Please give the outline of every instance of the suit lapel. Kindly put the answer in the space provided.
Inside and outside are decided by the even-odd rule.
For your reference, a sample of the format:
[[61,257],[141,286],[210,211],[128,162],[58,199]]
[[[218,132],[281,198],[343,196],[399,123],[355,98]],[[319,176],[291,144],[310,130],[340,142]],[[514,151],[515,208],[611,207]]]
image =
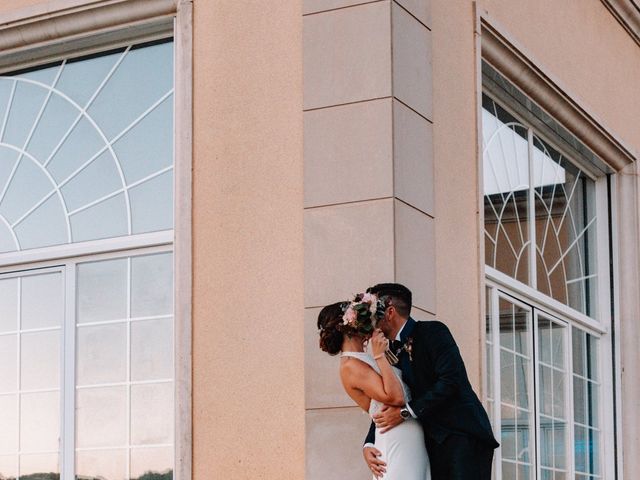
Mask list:
[[[414,381],[413,369],[411,365],[412,361],[409,357],[409,354],[403,350],[400,355],[399,360],[399,366],[403,374],[403,378],[410,388],[413,389],[415,384]],[[400,333],[400,339],[404,346],[415,329],[416,321],[409,317],[402,330]]]
[[409,317],[402,330],[400,333],[400,339],[403,344],[405,343],[408,337],[412,334],[416,324],[416,321]]

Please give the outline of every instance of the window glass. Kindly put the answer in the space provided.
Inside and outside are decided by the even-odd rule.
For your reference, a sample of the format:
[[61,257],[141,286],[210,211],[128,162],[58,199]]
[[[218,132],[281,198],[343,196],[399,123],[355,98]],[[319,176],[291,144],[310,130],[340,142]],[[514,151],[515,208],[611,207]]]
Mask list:
[[120,473],[129,469],[130,479],[149,471],[163,474],[170,479],[173,460],[174,384],[173,379],[173,256],[171,251],[99,261],[84,262],[77,265],[77,303],[78,321],[76,327],[76,465],[78,478],[123,478]]
[[60,362],[62,343],[62,327],[64,315],[63,273],[50,270],[44,272],[30,272],[11,278],[0,278],[0,317],[7,315],[0,324],[4,326],[0,333],[0,478],[16,478],[19,472],[21,476],[37,473],[48,472],[57,475],[61,471],[58,463],[61,429],[61,400],[60,396],[62,369]]
[[596,286],[596,245],[595,182],[556,149],[515,118],[489,96],[484,95],[482,114],[485,239],[485,263],[490,266],[589,316],[595,316]]
[[173,41],[163,41],[147,44],[135,45],[98,55],[64,60],[55,64],[0,77],[0,230],[0,252],[4,252],[172,229],[173,223]]
[[486,96],[483,103],[483,138],[485,210],[485,263],[527,284],[530,284],[528,255],[531,247],[529,221],[529,182],[527,128]]
[[[504,480],[518,480],[522,478],[533,478],[538,468],[542,478],[556,479],[601,477],[601,448],[599,339],[582,328],[565,323],[537,308],[520,304],[493,287],[487,290],[487,361],[488,409],[495,433],[500,433],[499,461],[496,466]],[[491,307],[496,300],[500,308],[496,313]],[[499,342],[499,356],[492,346]],[[499,385],[499,390],[495,393],[493,385]],[[531,344],[536,355],[531,355]]]

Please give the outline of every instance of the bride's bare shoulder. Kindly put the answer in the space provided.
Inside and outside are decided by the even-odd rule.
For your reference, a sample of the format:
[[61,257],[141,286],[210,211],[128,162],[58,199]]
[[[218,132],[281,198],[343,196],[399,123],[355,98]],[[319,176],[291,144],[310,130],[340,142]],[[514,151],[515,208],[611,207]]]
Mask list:
[[340,369],[340,373],[343,378],[358,378],[368,374],[369,372],[373,372],[373,370],[368,364],[363,361],[356,358],[350,357],[343,357],[341,361]]

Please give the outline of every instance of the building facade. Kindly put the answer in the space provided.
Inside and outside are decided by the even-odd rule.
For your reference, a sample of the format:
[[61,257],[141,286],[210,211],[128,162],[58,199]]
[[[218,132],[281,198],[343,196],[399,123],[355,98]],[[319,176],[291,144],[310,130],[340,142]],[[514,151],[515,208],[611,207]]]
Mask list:
[[385,280],[405,283],[414,293],[413,318],[445,321],[456,337],[474,387],[486,406],[501,444],[495,455],[496,480],[629,479],[640,473],[636,446],[640,440],[638,344],[640,337],[640,188],[637,162],[640,148],[640,7],[635,0],[290,0],[276,2],[215,0],[0,0],[0,478],[124,479],[297,478],[317,479],[370,478],[360,453],[369,420],[341,390],[337,359],[319,351],[315,318],[322,307]]

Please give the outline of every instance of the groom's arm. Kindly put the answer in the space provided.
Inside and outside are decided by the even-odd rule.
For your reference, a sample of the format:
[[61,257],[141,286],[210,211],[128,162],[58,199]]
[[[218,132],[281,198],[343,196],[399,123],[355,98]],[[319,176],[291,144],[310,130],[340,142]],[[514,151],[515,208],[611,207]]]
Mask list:
[[465,367],[457,345],[447,326],[440,322],[434,322],[426,338],[426,349],[433,363],[437,381],[423,395],[412,400],[408,405],[417,417],[422,419],[431,414],[455,394],[464,378]]
[[367,465],[376,478],[382,478],[386,472],[386,463],[381,458],[381,452],[375,448],[374,441],[375,443],[375,424],[372,422],[363,447],[363,456]]

